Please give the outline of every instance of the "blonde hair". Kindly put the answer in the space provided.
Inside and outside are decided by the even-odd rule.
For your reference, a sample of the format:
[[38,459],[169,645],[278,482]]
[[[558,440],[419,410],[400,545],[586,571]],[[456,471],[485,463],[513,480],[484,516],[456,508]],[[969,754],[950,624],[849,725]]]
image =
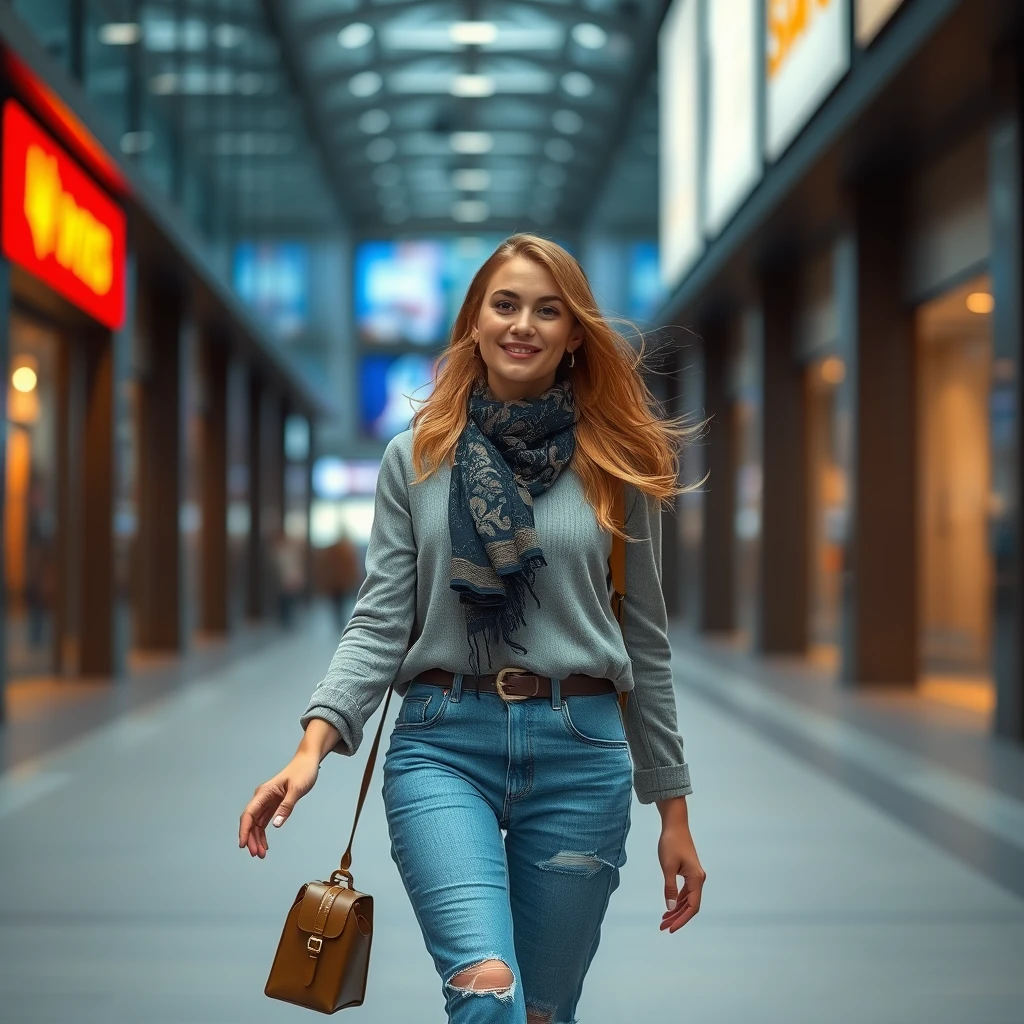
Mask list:
[[575,350],[575,367],[565,370],[572,384],[577,408],[576,445],[572,463],[602,529],[613,532],[612,512],[617,480],[622,480],[663,502],[694,488],[679,485],[679,447],[703,431],[703,423],[688,424],[685,416],[665,420],[655,414],[656,402],[640,372],[644,359],[644,344],[639,352],[602,317],[582,268],[568,252],[552,241],[529,234],[516,234],[503,241],[475,274],[452,330],[448,347],[435,363],[435,389],[413,416],[413,462],[419,474],[413,482],[417,484],[435,472],[443,460],[453,463],[457,442],[467,422],[469,396],[476,381],[486,381],[486,367],[472,337],[490,279],[503,263],[519,255],[548,269],[583,333],[583,343]]

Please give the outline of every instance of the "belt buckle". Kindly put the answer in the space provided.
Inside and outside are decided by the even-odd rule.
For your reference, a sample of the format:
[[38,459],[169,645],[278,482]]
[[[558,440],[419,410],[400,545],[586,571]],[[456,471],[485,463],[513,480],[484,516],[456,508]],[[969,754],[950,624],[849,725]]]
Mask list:
[[523,675],[528,674],[525,669],[519,667],[511,666],[502,669],[498,671],[495,683],[495,687],[500,697],[507,702],[513,702],[525,700],[537,695],[539,688],[539,680],[535,675],[535,692],[532,694],[509,694],[504,691],[504,678],[508,675]]

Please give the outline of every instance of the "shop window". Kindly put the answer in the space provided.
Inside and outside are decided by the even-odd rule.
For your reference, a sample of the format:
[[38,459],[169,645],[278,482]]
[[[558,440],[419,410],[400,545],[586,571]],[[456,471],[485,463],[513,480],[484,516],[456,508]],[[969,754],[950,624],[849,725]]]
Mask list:
[[11,322],[11,352],[7,376],[8,392],[4,521],[4,547],[6,598],[6,666],[8,677],[51,675],[59,661],[61,572],[59,555],[58,444],[57,376],[59,339],[54,333],[16,315]]
[[921,686],[926,693],[983,710],[990,710],[992,699],[990,672],[992,569],[987,537],[991,470],[989,435],[989,399],[992,361],[991,288],[987,277],[980,277],[922,306],[918,313],[918,445],[919,597],[921,632]]

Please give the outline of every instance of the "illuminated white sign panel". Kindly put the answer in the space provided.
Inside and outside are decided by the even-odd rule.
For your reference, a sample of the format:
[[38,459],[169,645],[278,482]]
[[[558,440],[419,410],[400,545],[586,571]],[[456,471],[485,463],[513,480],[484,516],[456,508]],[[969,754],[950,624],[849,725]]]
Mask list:
[[697,0],[675,0],[664,21],[659,38],[660,142],[660,271],[663,284],[667,287],[675,286],[699,255],[703,245],[699,214],[699,48]]
[[708,141],[705,164],[705,228],[711,234],[717,234],[746,197],[760,176],[761,162],[757,142],[758,47],[757,24],[757,0],[715,0],[705,6],[708,68]]
[[775,159],[782,153],[845,73],[849,65],[849,0],[764,0],[766,12],[766,150],[769,159]]
[[900,5],[903,0],[857,0],[856,11],[856,41],[861,46],[868,45]]

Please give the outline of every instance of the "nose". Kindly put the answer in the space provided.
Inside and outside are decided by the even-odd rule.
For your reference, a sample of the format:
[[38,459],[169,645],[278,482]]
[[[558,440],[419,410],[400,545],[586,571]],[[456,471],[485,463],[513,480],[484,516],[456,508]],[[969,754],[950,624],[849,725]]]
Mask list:
[[522,336],[532,335],[534,332],[533,326],[530,322],[528,311],[522,310],[518,319],[511,324],[510,329],[511,333]]

